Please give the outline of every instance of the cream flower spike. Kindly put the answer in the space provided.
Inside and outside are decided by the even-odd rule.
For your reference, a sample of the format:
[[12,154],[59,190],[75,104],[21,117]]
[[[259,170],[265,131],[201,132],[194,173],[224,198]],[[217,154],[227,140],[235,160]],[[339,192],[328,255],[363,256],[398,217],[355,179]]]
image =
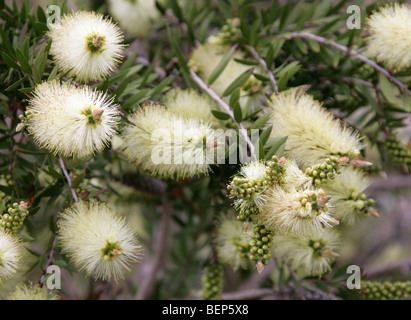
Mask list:
[[116,215],[117,214],[104,204],[100,203],[89,203],[82,202],[74,204],[59,215],[58,226],[58,234],[63,252],[67,254],[69,258],[79,269],[95,279],[109,280],[113,277],[116,282],[120,279],[123,279],[125,271],[130,271],[131,264],[140,261],[142,248],[137,239],[133,230],[126,222],[124,218]]
[[206,174],[211,170],[210,165],[215,163],[215,157],[222,154],[220,148],[224,147],[219,130],[213,130],[209,123],[204,122],[200,119],[183,117],[168,110],[163,106],[148,102],[129,117],[130,124],[125,129],[122,135],[124,148],[124,152],[131,161],[154,176],[167,179],[182,179],[202,174]]
[[59,296],[54,292],[49,290],[45,287],[40,288],[40,286],[36,283],[30,282],[26,284],[20,284],[11,292],[10,292],[6,298],[6,300],[60,300]]
[[304,166],[311,166],[322,162],[328,157],[332,155],[346,156],[353,158],[359,156],[360,151],[363,147],[358,134],[351,129],[342,124],[316,100],[310,95],[293,90],[287,93],[281,93],[272,95],[270,105],[272,115],[269,125],[273,125],[271,136],[276,137],[281,137],[288,136],[286,143],[286,155],[298,161],[302,162]]
[[341,170],[341,174],[336,176],[335,179],[324,184],[323,187],[326,193],[331,196],[330,203],[335,209],[335,217],[343,223],[349,225],[353,225],[358,221],[360,216],[370,214],[379,215],[371,207],[374,203],[373,199],[367,197],[364,193],[371,183],[363,171],[350,167],[343,167]]
[[122,31],[111,20],[93,12],[77,11],[77,12],[63,16],[61,20],[51,25],[48,36],[52,41],[50,52],[55,62],[63,73],[68,73],[68,77],[74,77],[81,82],[97,81],[103,79],[115,70],[116,67],[122,58],[122,54],[124,49]]
[[19,265],[19,261],[22,255],[22,249],[20,244],[17,238],[10,233],[6,232],[2,229],[0,229],[0,283],[5,280],[11,279],[15,274]]
[[340,223],[332,216],[328,202],[329,198],[322,189],[292,190],[285,190],[279,186],[275,186],[267,196],[266,202],[260,213],[259,218],[267,229],[284,234],[298,236],[307,236],[321,232],[325,228],[331,228]]
[[147,36],[153,27],[153,26],[161,17],[159,10],[157,9],[155,0],[108,0],[110,14],[118,21],[121,28],[128,34],[133,37],[137,36],[142,37]]
[[[225,216],[220,219],[217,228],[217,234],[215,238],[215,245],[219,259],[222,263],[230,265],[236,272],[239,268],[244,269],[250,267],[250,261],[248,255],[250,245],[249,242],[250,235],[243,231],[242,223],[236,219]],[[250,223],[250,229],[254,229],[254,225]]]
[[395,3],[389,4],[375,12],[368,18],[367,23],[368,30],[370,31],[368,52],[375,57],[377,61],[382,63],[389,68],[397,71],[407,69],[411,67],[411,36],[410,32],[411,26],[411,5],[406,3],[402,4]]
[[27,129],[37,143],[55,154],[70,156],[85,157],[103,149],[110,141],[115,132],[119,118],[119,110],[117,106],[112,104],[112,100],[108,100],[106,95],[89,87],[76,87],[70,84],[55,81],[41,83],[35,89],[34,96],[29,102],[26,113],[28,120]]
[[292,268],[304,276],[320,276],[331,270],[331,264],[338,255],[335,251],[339,245],[340,239],[339,233],[333,230],[326,230],[318,234],[312,235],[308,237],[290,237],[282,235],[275,235],[273,241],[273,254],[278,257],[280,257],[289,263]]

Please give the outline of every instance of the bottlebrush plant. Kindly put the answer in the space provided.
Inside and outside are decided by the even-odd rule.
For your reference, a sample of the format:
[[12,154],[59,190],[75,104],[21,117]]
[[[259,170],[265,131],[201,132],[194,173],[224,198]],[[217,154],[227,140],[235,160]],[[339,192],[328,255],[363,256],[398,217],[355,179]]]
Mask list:
[[411,275],[401,267],[411,264],[409,229],[411,146],[411,36],[411,5],[404,2],[363,1],[199,0],[78,0],[34,1],[0,0],[0,298],[17,300],[108,299],[409,299]]

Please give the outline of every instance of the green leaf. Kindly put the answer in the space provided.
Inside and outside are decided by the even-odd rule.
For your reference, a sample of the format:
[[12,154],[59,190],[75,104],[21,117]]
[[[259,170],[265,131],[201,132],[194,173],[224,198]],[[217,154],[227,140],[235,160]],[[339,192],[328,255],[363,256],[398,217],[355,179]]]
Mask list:
[[235,121],[239,123],[242,121],[242,110],[239,102],[237,102],[234,107],[233,110]]
[[380,74],[379,77],[379,82],[381,89],[382,92],[384,96],[390,103],[395,105],[399,104],[400,100],[401,99],[397,98],[396,93],[398,91],[384,75]]
[[234,90],[230,97],[229,103],[230,107],[234,108],[234,107],[239,101],[241,93],[241,89],[239,88],[238,88]]
[[266,113],[256,120],[252,126],[251,125],[251,129],[261,129],[266,123],[270,118],[271,116],[270,112]]
[[16,49],[16,55],[17,59],[20,63],[21,67],[26,73],[31,74],[32,72],[31,66],[30,65],[27,59],[24,55],[20,50],[21,49]]
[[137,105],[147,97],[150,90],[151,89],[146,88],[141,90],[124,102],[123,106],[126,108],[132,107],[133,105]]
[[11,91],[17,88],[18,87],[26,80],[27,76],[24,76],[24,77],[20,79],[13,84],[8,87],[5,91]]
[[260,136],[260,139],[263,145],[265,145],[272,131],[273,126],[272,125],[270,126],[264,130]]
[[229,95],[236,89],[243,86],[248,80],[252,74],[254,70],[254,68],[250,68],[236,78],[224,91],[222,96],[224,97]]
[[58,70],[58,66],[55,66],[50,73],[48,77],[47,81],[50,81],[54,80],[57,74]]
[[226,120],[230,119],[230,115],[224,112],[219,111],[215,110],[213,110],[211,111],[214,117],[220,120]]
[[273,156],[278,154],[281,149],[281,147],[283,147],[288,137],[286,136],[275,141],[270,148],[266,155],[266,159],[268,160],[272,158]]
[[232,58],[234,54],[237,47],[236,45],[232,47],[226,52],[212,72],[208,80],[208,85],[211,85],[221,74],[225,69],[228,64]]
[[21,240],[23,242],[31,242],[35,240],[35,239],[28,235],[22,234],[18,235],[18,236]]
[[2,55],[3,62],[10,67],[15,69],[19,69],[20,68],[12,57],[11,57],[5,52],[3,52]]

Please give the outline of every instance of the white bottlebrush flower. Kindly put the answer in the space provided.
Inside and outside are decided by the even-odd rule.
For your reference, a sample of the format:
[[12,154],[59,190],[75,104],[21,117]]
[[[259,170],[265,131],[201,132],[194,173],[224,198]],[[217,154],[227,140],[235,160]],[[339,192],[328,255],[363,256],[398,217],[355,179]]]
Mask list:
[[173,113],[162,106],[154,104],[146,104],[129,117],[130,125],[128,125],[123,133],[124,151],[127,156],[131,161],[152,174],[161,178],[173,178],[178,179],[190,177],[204,173],[208,173],[210,169],[210,164],[215,163],[215,156],[224,153],[217,150],[220,146],[224,147],[218,132],[211,129],[210,125],[204,122],[200,119],[186,118]]
[[311,186],[312,179],[305,175],[303,171],[299,169],[299,168],[295,160],[290,159],[286,159],[284,164],[285,172],[282,179],[283,183],[282,188],[288,190],[295,188],[300,188],[305,189]]
[[45,287],[40,288],[40,286],[36,283],[28,282],[30,283],[24,284],[24,283],[19,285],[11,292],[10,292],[6,298],[6,300],[59,300],[57,293],[49,290]]
[[77,11],[77,12],[65,15],[58,21],[51,25],[48,35],[52,42],[50,49],[50,53],[53,57],[54,61],[63,73],[68,73],[68,77],[74,77],[81,82],[95,81],[103,79],[111,73],[122,59],[122,55],[124,48],[122,31],[111,20],[93,12]]
[[21,257],[22,253],[21,245],[16,237],[0,228],[0,282],[11,279],[15,274],[17,270],[19,265],[19,261]]
[[331,266],[330,265],[338,254],[335,251],[339,244],[340,234],[333,230],[326,230],[320,233],[306,237],[290,237],[282,235],[276,235],[273,240],[273,253],[276,257],[280,257],[290,264],[290,266],[300,274],[305,275],[320,276],[331,270]]
[[330,181],[323,185],[323,188],[327,194],[331,196],[330,203],[334,208],[336,218],[342,222],[351,225],[357,221],[360,215],[361,210],[365,209],[367,205],[367,198],[363,193],[371,183],[363,171],[350,167],[341,167],[341,174],[337,175],[334,180]]
[[397,71],[407,69],[411,67],[411,37],[410,33],[411,25],[411,5],[406,3],[402,4],[394,3],[381,8],[370,16],[367,20],[367,26],[370,33],[369,39],[369,45],[368,52],[377,59],[376,60],[385,64],[389,68]]
[[338,221],[332,217],[328,203],[328,197],[322,189],[317,189],[295,190],[297,189],[286,190],[279,186],[274,186],[267,195],[265,204],[260,213],[259,218],[264,226],[270,230],[279,232],[285,234],[306,236],[320,232],[325,228],[329,228],[338,225]]
[[[189,64],[193,69],[194,71],[198,72],[203,81],[207,83],[214,69],[219,64],[225,53],[229,50],[229,46],[223,46],[218,43],[211,42],[212,36],[206,43],[193,50]],[[237,49],[233,56],[226,66],[224,70],[214,82],[210,86],[217,94],[221,96],[229,85],[239,76],[251,67],[243,64],[242,64],[234,60],[235,58],[239,59],[244,58],[244,54]],[[260,107],[266,97],[258,92],[260,83],[253,75],[249,79],[243,86],[240,93],[240,104],[243,109],[247,106],[248,110],[254,110]]]
[[328,157],[332,155],[355,157],[359,156],[360,151],[363,147],[359,140],[358,134],[351,129],[342,124],[316,100],[311,96],[305,93],[300,93],[293,91],[290,93],[283,93],[271,95],[270,109],[272,116],[269,125],[273,125],[271,136],[276,137],[281,137],[288,136],[286,143],[286,153],[289,157],[302,162],[304,166],[311,166],[323,162]]
[[29,119],[27,129],[37,143],[55,154],[66,156],[72,156],[85,157],[103,149],[110,141],[115,132],[119,118],[119,110],[106,95],[89,87],[76,87],[70,84],[54,82],[45,82],[36,86],[33,98],[29,102],[26,113]]
[[124,278],[125,271],[130,271],[130,264],[140,261],[141,253],[142,248],[137,239],[134,231],[126,222],[124,218],[119,216],[112,210],[104,204],[100,203],[90,203],[80,202],[73,205],[60,214],[58,222],[58,235],[62,250],[79,269],[95,279],[109,280],[113,277],[115,281]]
[[213,110],[217,110],[216,105],[210,97],[206,95],[197,93],[195,90],[183,90],[179,88],[176,88],[169,91],[165,96],[162,101],[165,107],[170,111],[184,117],[200,119],[206,122],[211,123],[214,128],[221,127],[220,121],[213,116],[211,112]]
[[[217,234],[215,239],[215,243],[219,260],[221,263],[228,264],[232,267],[234,271],[238,270],[240,268],[244,269],[250,266],[250,261],[248,256],[249,242],[250,237],[247,232],[243,231],[242,223],[235,219],[225,216],[218,221]],[[253,229],[252,222],[250,228]]]
[[137,36],[142,37],[146,36],[152,30],[154,23],[158,21],[161,17],[160,13],[156,6],[155,0],[109,0],[109,12],[118,22],[121,28],[128,34],[133,37]]

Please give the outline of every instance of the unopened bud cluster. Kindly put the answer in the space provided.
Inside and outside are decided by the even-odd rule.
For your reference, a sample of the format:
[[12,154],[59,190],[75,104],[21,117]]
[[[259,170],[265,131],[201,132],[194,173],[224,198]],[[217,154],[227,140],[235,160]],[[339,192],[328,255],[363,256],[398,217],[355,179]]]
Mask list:
[[327,242],[324,240],[310,240],[309,242],[309,246],[313,249],[314,253],[314,255],[317,259],[324,258],[329,259],[336,258],[334,257],[339,255],[330,249],[332,248],[327,247]]
[[283,158],[278,159],[275,155],[271,161],[267,162],[266,167],[266,171],[264,176],[262,180],[256,181],[252,181],[245,177],[234,177],[231,184],[228,185],[227,188],[231,195],[241,199],[250,200],[255,193],[263,191],[264,187],[271,186],[282,182],[282,178],[284,171],[284,165],[285,159]]
[[336,174],[340,174],[341,172],[338,162],[339,161],[337,157],[331,157],[326,159],[324,163],[315,165],[315,166],[306,169],[305,174],[312,178],[312,182],[315,186],[319,186],[326,182],[334,179]]
[[223,268],[221,264],[211,263],[206,266],[205,272],[202,279],[202,300],[217,300],[221,299],[221,294],[223,287]]
[[[247,177],[242,177],[238,176],[234,177],[231,183],[227,187],[227,189],[230,193],[230,195],[240,200],[251,201],[255,195],[263,192],[266,188],[274,185],[283,183],[285,170],[284,165],[285,161],[285,157],[278,158],[277,156],[273,156],[272,160],[267,162],[265,165],[265,172],[261,179],[253,180]],[[241,221],[246,221],[250,220],[251,216],[258,213],[258,208],[254,205],[250,205],[248,206],[241,206],[237,207],[237,219]]]
[[273,235],[273,232],[267,229],[263,225],[259,225],[254,227],[253,232],[252,239],[250,243],[250,252],[249,259],[254,262],[256,262],[257,269],[261,268],[268,263],[268,260],[271,256],[271,251]]
[[6,199],[6,195],[2,192],[0,194],[0,201],[6,207],[0,215],[0,227],[7,232],[12,234],[16,234],[21,227],[25,219],[29,213],[27,209],[28,209],[28,204],[22,200],[20,203],[14,202],[13,204],[10,198]]
[[30,111],[26,111],[25,113],[20,115],[19,118],[20,122],[17,126],[16,128],[16,132],[19,132],[23,130],[27,125],[29,121],[32,116],[31,117]]
[[375,216],[379,216],[378,215],[377,211],[373,208],[371,207],[373,206],[375,202],[373,198],[368,198],[366,194],[363,193],[359,194],[355,192],[353,192],[348,198],[348,200],[354,200],[355,202],[355,207],[354,212],[358,214],[363,214],[368,217],[370,213],[371,214]]
[[364,299],[369,300],[393,300],[408,299],[411,293],[411,281],[403,282],[396,282],[392,283],[388,282],[380,283],[382,282],[366,281],[361,281],[361,288],[359,291],[360,295],[364,297]]
[[239,18],[235,18],[233,19],[229,19],[227,20],[225,25],[222,27],[221,31],[218,35],[218,37],[222,45],[231,45],[237,43],[238,43],[239,38],[241,38],[241,32],[239,28],[240,24],[240,20]]
[[374,176],[379,174],[382,170],[382,168],[380,164],[374,164],[371,166],[365,166],[361,168],[361,170],[369,175]]
[[299,200],[301,205],[301,207],[304,209],[299,211],[299,215],[303,218],[313,218],[319,215],[323,212],[328,212],[329,210],[328,202],[329,198],[321,188],[316,190],[306,190]]
[[404,145],[397,137],[393,136],[392,136],[384,142],[387,148],[389,153],[394,161],[400,164],[404,164],[407,166],[408,170],[411,170],[411,147],[409,146]]

